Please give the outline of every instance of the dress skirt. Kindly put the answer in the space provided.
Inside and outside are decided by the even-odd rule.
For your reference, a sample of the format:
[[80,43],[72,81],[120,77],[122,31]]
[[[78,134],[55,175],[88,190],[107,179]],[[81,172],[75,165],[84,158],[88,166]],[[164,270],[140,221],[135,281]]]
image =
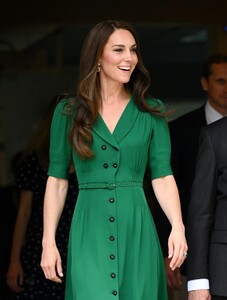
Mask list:
[[109,300],[113,299],[126,300],[167,300],[166,289],[165,274],[162,255],[156,231],[150,211],[142,187],[118,187],[114,189],[84,189],[80,190],[74,215],[71,225],[66,283],[66,300]]

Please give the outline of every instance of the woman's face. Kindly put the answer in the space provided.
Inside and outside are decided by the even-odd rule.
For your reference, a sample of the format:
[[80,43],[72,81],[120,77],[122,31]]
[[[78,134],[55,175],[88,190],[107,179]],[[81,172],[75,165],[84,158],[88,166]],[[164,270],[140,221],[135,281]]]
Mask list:
[[122,29],[118,29],[112,33],[109,38],[103,50],[103,52],[99,60],[100,65],[101,63],[100,80],[102,81],[107,80],[108,82],[112,81],[120,83],[125,83],[129,82],[131,75],[134,70],[136,66],[138,61],[137,52],[137,46],[134,38],[132,34],[127,30]]

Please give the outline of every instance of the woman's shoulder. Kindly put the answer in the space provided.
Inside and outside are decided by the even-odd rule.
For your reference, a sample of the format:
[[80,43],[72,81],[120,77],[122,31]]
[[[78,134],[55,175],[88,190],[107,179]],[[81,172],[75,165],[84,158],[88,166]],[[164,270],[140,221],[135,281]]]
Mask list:
[[158,98],[152,98],[154,97],[145,99],[146,110],[151,116],[159,119],[160,117],[165,119],[172,114],[172,111],[168,109],[169,110],[167,110],[163,101]]
[[69,114],[69,115],[73,113],[75,111],[76,101],[75,97],[66,97],[68,98],[63,98],[61,99],[57,102],[55,110],[56,110],[61,113],[65,114]]
[[149,98],[145,100],[145,101],[150,108],[151,106],[151,108],[161,112],[164,112],[165,111],[165,107],[163,103],[160,99],[156,98]]

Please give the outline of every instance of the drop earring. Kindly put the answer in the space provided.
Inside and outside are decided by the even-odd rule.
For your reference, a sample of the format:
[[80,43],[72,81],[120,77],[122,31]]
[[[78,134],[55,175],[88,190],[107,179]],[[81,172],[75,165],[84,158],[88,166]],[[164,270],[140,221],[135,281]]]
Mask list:
[[99,63],[98,62],[97,71],[98,72],[100,72],[101,68],[101,64]]

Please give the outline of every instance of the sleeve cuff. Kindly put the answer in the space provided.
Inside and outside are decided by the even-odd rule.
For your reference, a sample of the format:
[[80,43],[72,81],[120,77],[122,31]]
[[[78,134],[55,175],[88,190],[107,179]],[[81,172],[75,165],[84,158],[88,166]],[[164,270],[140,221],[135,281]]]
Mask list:
[[204,278],[205,279],[199,279],[187,281],[189,282],[187,284],[188,292],[190,291],[197,290],[205,289],[209,289],[209,280]]

